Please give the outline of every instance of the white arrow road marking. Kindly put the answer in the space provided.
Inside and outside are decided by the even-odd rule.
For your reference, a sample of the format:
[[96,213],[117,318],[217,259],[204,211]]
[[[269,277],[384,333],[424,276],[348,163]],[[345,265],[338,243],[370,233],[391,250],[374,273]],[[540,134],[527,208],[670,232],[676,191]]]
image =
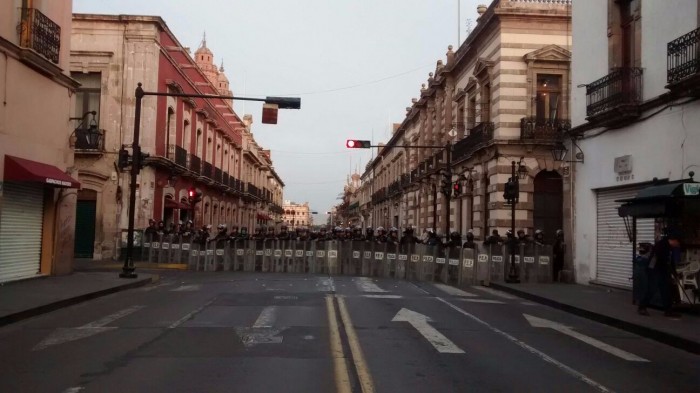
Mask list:
[[195,284],[193,285],[183,285],[177,288],[170,290],[173,291],[196,291],[200,289],[200,285],[199,284]]
[[479,299],[463,298],[461,299],[455,299],[455,300],[474,303],[497,304],[506,304],[503,302],[498,300],[486,299]]
[[491,288],[480,286],[473,287],[473,288],[490,294],[499,297],[511,300],[516,299],[518,298],[514,296],[501,291],[496,290]]
[[184,316],[170,325],[169,324],[168,328],[172,329],[176,328],[196,314],[200,312],[205,308],[212,304],[216,299],[215,297],[203,305],[189,313]]
[[572,368],[560,362],[546,354],[530,346],[524,342],[469,313],[444,299],[438,297],[437,299],[456,311],[466,316],[476,322],[486,327],[495,333],[500,335],[529,352],[537,356],[543,360],[555,366],[561,370],[583,382],[594,388],[600,392],[612,392],[611,390]]
[[422,314],[403,308],[395,315],[395,317],[391,320],[394,322],[402,321],[410,324],[430,342],[438,352],[443,353],[461,354],[466,352],[462,350],[428,323],[433,320]]
[[442,291],[448,294],[453,296],[466,297],[475,297],[478,295],[473,294],[445,284],[439,283],[434,283],[433,285]]
[[570,327],[556,322],[526,314],[523,314],[531,326],[538,328],[549,328],[579,340],[627,361],[648,362],[648,360],[605,343],[598,340],[575,331]]
[[107,331],[117,329],[116,327],[109,327],[105,326],[116,320],[124,317],[145,307],[146,306],[136,305],[104,317],[98,320],[76,328],[61,328],[57,329],[33,348],[33,351],[41,350],[53,345],[56,345],[85,338]]
[[370,278],[366,277],[361,277],[357,279],[356,278],[355,282],[359,290],[363,292],[376,293],[382,293],[387,291],[381,288],[373,282]]
[[316,287],[318,287],[318,291],[323,292],[331,292],[335,291],[335,287],[333,279],[329,277],[318,277],[317,280]]
[[77,393],[84,389],[84,387],[72,387],[67,389],[62,393]]
[[277,306],[269,306],[264,308],[255,322],[252,328],[257,328],[272,327],[276,319]]
[[286,330],[286,327],[273,328],[267,327],[258,328],[254,327],[240,327],[235,329],[238,335],[246,348],[249,348],[259,344],[279,344],[283,342],[283,337],[277,335]]
[[377,295],[370,294],[368,295],[362,295],[363,297],[368,298],[373,298],[392,299],[400,299],[403,297],[400,295]]

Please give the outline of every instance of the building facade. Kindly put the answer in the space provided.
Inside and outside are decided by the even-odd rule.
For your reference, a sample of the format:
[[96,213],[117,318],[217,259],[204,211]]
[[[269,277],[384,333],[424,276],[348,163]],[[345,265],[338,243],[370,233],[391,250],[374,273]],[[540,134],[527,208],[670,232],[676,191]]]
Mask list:
[[[698,172],[700,163],[700,105],[697,101],[699,88],[698,81],[700,6],[698,0],[679,0],[672,3],[647,0],[600,1],[578,1],[574,3],[573,24],[574,45],[572,83],[583,88],[574,90],[572,106],[572,128],[569,150],[585,154],[585,163],[578,164],[572,174],[575,179],[575,265],[577,281],[582,283],[595,282],[608,285],[631,287],[633,246],[627,234],[623,219],[618,214],[619,200],[631,198],[655,180],[676,181],[690,178],[690,171]],[[654,241],[661,229],[654,219],[638,219],[637,224],[637,242]],[[688,249],[700,245],[700,230],[692,228],[684,232],[690,238],[684,243]]]
[[[78,195],[77,223],[80,240],[76,242],[76,255],[96,259],[116,258],[121,245],[125,242],[128,217],[129,173],[117,167],[117,155],[122,146],[130,148],[133,139],[135,90],[139,82],[145,91],[194,94],[232,95],[222,63],[218,68],[204,38],[193,55],[180,43],[161,18],[146,16],[74,14],[73,19],[72,47],[70,62],[71,75],[82,83],[77,95],[76,112],[94,111],[96,115],[91,120],[92,129],[75,130],[82,135],[91,136],[90,143],[83,142],[75,152],[75,162],[83,187]],[[270,154],[257,144],[252,133],[252,116],[239,117],[230,99],[145,96],[142,103],[140,144],[143,152],[150,155],[139,175],[135,227],[144,229],[149,219],[163,220],[167,228],[192,219],[196,226],[225,224],[246,227],[251,231],[258,225],[273,222],[280,212],[284,184],[273,169]],[[188,197],[189,189],[202,193],[201,201],[191,206]]]
[[[552,152],[570,126],[569,118],[571,27],[571,1],[549,0],[541,1],[495,0],[488,7],[480,5],[478,23],[458,49],[448,48],[445,62],[440,61],[406,111],[406,117],[367,167],[359,189],[360,209],[367,226],[432,228],[443,234],[447,231],[472,232],[481,240],[495,228],[503,235],[511,225],[511,209],[503,197],[504,185],[511,177],[511,162],[518,162],[524,177],[520,182],[519,202],[516,206],[516,227],[532,234],[536,228],[544,230],[548,240],[553,241],[556,230],[563,229],[569,238],[573,229],[570,218],[572,198],[568,164],[554,160]],[[451,194],[449,198],[441,191],[446,182]],[[459,184],[460,194],[452,192],[455,183]]]
[[0,282],[11,281],[45,275],[66,274],[72,272],[76,195],[79,185],[73,162],[73,153],[70,144],[72,130],[82,119],[73,119],[74,90],[80,85],[70,77],[69,65],[72,0],[4,1],[0,7],[0,90],[2,104],[0,108]]
[[313,224],[313,221],[308,202],[304,202],[303,204],[293,202],[289,200],[285,200],[283,206],[284,213],[282,217],[282,223],[288,227],[291,230],[303,228],[310,229]]

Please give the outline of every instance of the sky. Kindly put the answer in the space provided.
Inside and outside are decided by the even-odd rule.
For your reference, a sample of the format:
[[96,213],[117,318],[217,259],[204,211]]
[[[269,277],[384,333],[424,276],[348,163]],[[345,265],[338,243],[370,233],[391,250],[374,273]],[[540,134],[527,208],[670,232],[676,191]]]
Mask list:
[[345,149],[346,139],[368,139],[375,144],[386,141],[391,137],[392,124],[402,122],[412,98],[419,96],[421,87],[440,58],[444,61],[448,45],[457,46],[459,33],[463,42],[469,25],[475,26],[477,4],[489,2],[482,0],[110,0],[73,0],[75,13],[154,15],[160,16],[183,46],[197,50],[206,31],[207,46],[212,50],[216,64],[223,64],[235,96],[293,96],[301,98],[301,110],[280,110],[277,126],[261,124],[261,103],[234,101],[234,109],[241,117],[247,112],[254,116],[253,135],[262,148],[271,149],[274,168],[285,183],[284,199],[302,203],[308,201],[312,210],[320,213],[314,217],[315,223],[326,222],[325,213],[336,203],[351,172],[362,172],[374,150]]

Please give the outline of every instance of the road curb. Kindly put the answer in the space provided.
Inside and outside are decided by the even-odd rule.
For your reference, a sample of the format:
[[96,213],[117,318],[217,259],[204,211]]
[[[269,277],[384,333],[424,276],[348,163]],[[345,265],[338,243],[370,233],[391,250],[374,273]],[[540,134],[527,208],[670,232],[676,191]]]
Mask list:
[[526,292],[509,286],[501,285],[497,283],[491,282],[490,287],[545,305],[582,317],[636,334],[673,347],[687,351],[694,354],[700,354],[700,342],[694,341],[681,336],[609,316],[556,301],[552,299]]
[[63,308],[101,297],[111,294],[126,290],[140,287],[159,280],[159,276],[154,275],[145,279],[141,279],[125,284],[93,292],[88,293],[46,304],[36,307],[0,317],[0,327],[14,323]]

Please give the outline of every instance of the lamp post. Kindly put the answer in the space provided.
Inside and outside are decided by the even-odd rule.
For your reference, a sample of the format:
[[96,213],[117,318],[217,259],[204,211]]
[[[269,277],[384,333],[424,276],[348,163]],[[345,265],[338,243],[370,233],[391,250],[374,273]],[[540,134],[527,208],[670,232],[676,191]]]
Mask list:
[[[509,248],[510,258],[510,267],[505,281],[509,283],[520,283],[517,267],[515,265],[515,256],[517,244],[515,233],[516,205],[519,199],[519,180],[527,178],[527,169],[523,164],[523,157],[521,157],[519,162],[511,161],[511,176],[505,186],[504,197],[511,206],[511,233],[507,240]],[[516,164],[517,166],[517,173],[516,170]]]
[[272,110],[281,109],[300,109],[301,99],[294,97],[277,97],[255,98],[224,95],[209,94],[154,92],[145,91],[142,87],[142,83],[138,82],[135,93],[134,132],[132,146],[132,156],[130,176],[130,188],[128,218],[127,247],[122,271],[119,276],[122,278],[135,278],[138,276],[134,273],[133,252],[134,231],[135,219],[136,185],[138,175],[143,165],[143,159],[149,155],[142,155],[139,143],[140,137],[140,127],[142,100],[144,96],[158,96],[192,98],[219,99],[241,100],[248,101],[260,101],[273,106]]

